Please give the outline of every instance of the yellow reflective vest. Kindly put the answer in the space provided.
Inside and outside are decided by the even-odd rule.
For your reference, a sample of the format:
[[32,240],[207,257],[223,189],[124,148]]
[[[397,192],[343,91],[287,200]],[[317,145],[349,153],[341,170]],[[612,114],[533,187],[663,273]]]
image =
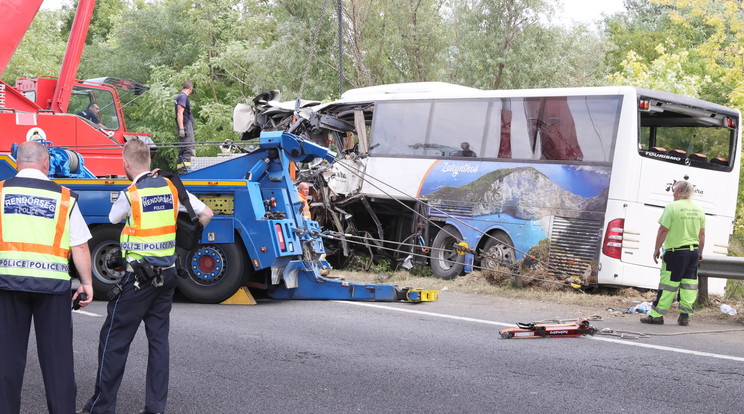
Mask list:
[[138,259],[146,257],[149,262],[156,266],[171,266],[175,261],[175,243],[178,200],[177,188],[167,179],[162,177],[147,177],[139,182],[129,186],[125,194],[131,206],[131,213],[123,230],[120,239],[122,254],[125,258],[129,256]]
[[309,220],[312,218],[307,198],[303,193],[299,192],[298,192],[301,202],[302,202],[301,211],[304,217]]
[[69,237],[70,215],[78,196],[68,189],[50,181],[24,177],[15,177],[10,179],[0,182],[0,197],[3,207],[0,211],[0,289],[54,294],[69,293],[70,285],[69,264],[68,260],[70,252]]

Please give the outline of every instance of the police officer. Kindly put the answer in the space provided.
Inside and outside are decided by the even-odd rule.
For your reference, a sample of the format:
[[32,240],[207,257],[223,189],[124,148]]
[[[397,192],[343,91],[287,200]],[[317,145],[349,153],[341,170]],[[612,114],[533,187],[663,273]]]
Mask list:
[[[145,407],[142,413],[162,413],[166,406],[169,371],[169,318],[176,281],[175,250],[176,218],[179,210],[186,211],[185,207],[179,205],[177,191],[168,179],[150,173],[150,148],[142,141],[134,139],[126,143],[123,150],[123,165],[128,178],[133,182],[126,191],[122,191],[109,213],[110,223],[117,223],[126,218],[126,224],[121,235],[121,247],[127,270],[121,284],[121,293],[109,302],[107,316],[100,333],[99,352],[99,364],[94,394],[86,404],[82,412],[99,413],[114,413],[116,408],[116,396],[123,376],[129,348],[141,321],[144,321],[149,345],[147,366]],[[212,211],[194,196],[189,194],[190,201],[200,223],[206,226],[213,215]]]
[[[79,302],[82,308],[92,301],[91,261],[87,241],[92,237],[79,210],[76,194],[48,179],[49,153],[44,145],[29,140],[18,147],[17,156],[18,175],[0,183],[0,197],[3,208],[0,212],[0,353],[0,413],[19,413],[29,334],[32,316],[34,322],[39,362],[41,366],[49,413],[70,413],[75,411],[76,389],[73,361],[71,303],[84,292],[88,298]],[[70,251],[82,283],[72,297],[68,258]]]
[[683,180],[674,182],[673,189],[674,201],[666,206],[659,221],[660,225],[658,230],[653,256],[654,262],[658,263],[662,242],[664,250],[658,292],[648,316],[641,319],[641,323],[656,324],[664,324],[663,316],[667,313],[679,289],[679,311],[678,324],[684,326],[689,325],[689,316],[693,311],[693,304],[697,295],[697,266],[702,257],[705,239],[705,214],[701,207],[690,199],[694,188],[690,181]]

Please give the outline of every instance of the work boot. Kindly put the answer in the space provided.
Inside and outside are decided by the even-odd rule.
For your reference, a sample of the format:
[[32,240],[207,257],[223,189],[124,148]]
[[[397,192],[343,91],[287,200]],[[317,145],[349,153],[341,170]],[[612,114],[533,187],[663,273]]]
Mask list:
[[682,326],[688,326],[689,324],[689,315],[685,313],[680,313],[677,323]]
[[641,323],[652,324],[663,324],[664,322],[663,316],[657,317],[648,316],[640,319]]

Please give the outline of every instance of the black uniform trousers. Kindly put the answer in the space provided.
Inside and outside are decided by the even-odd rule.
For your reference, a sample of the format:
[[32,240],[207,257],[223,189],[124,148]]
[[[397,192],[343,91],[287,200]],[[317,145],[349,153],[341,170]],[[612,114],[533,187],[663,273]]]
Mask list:
[[167,398],[169,371],[169,316],[172,305],[172,299],[177,282],[176,269],[170,268],[163,271],[164,285],[155,288],[151,283],[141,284],[139,289],[135,289],[133,273],[125,274],[122,293],[108,304],[107,317],[101,329],[100,336],[98,358],[99,362],[94,394],[86,404],[84,408],[92,414],[116,412],[116,398],[123,376],[130,346],[141,322],[144,321],[148,345],[148,358],[146,378],[146,387],[145,410],[151,412],[164,412]]
[[27,355],[27,350],[32,316],[35,329],[38,357],[43,377],[48,409],[50,413],[68,414],[75,412],[76,390],[72,343],[71,292],[60,294],[50,294],[0,290],[0,363],[0,413],[7,414],[20,413],[22,387]]

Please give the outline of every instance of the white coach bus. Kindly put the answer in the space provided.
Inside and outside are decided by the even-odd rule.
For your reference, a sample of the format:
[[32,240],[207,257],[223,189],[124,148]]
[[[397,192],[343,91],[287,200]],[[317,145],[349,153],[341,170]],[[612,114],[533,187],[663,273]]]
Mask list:
[[[694,200],[705,209],[707,226],[704,257],[726,256],[734,219],[739,178],[741,134],[740,111],[705,101],[663,92],[627,87],[607,87],[487,91],[441,83],[413,83],[370,87],[347,91],[339,100],[312,109],[323,122],[333,118],[344,122],[335,125],[337,144],[347,156],[324,175],[338,215],[334,222],[347,234],[351,229],[369,239],[385,239],[385,243],[366,247],[393,246],[398,257],[427,255],[434,275],[450,279],[481,265],[478,251],[507,262],[531,257],[536,248],[549,249],[549,268],[565,275],[581,276],[588,284],[657,288],[660,268],[653,261],[653,248],[662,208],[672,200],[671,187],[675,180],[687,179],[695,185]],[[708,291],[721,294],[725,285],[724,279],[711,279]],[[471,252],[462,256],[451,246],[464,241]]]

